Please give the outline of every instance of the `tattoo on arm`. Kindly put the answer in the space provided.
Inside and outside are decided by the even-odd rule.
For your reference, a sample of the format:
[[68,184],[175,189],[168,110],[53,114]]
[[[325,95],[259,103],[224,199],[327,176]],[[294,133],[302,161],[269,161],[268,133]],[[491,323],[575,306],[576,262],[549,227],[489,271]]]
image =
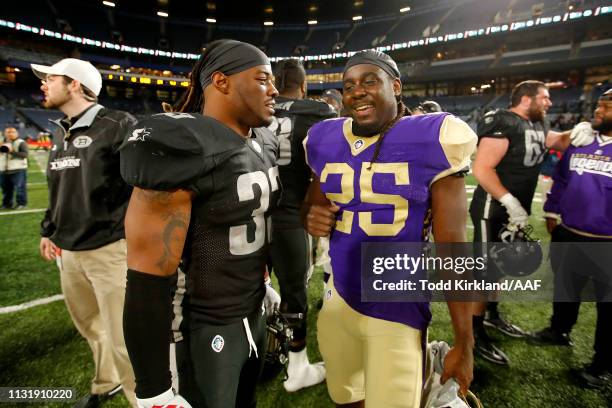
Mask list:
[[161,206],[168,205],[170,201],[172,196],[172,192],[164,191],[150,190],[140,189],[136,189],[136,193],[138,194],[138,198],[143,201],[147,202],[149,204],[157,205]]
[[162,221],[162,228],[157,230],[152,240],[157,242],[156,247],[161,243],[161,252],[155,262],[160,271],[173,273],[180,260],[185,242],[190,221],[190,208],[183,208],[184,206],[178,203],[173,191],[161,191],[137,189],[137,198],[155,213],[157,219]]
[[167,222],[161,236],[163,248],[162,252],[156,264],[161,270],[168,270],[181,257],[184,244],[188,228],[189,220],[189,214],[177,212],[166,218]]

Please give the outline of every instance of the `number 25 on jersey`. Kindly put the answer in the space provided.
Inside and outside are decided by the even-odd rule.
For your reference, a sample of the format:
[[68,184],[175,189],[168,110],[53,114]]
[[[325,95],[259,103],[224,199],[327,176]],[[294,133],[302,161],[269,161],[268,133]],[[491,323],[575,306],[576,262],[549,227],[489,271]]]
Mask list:
[[[409,204],[407,199],[397,194],[377,193],[373,191],[373,180],[375,174],[390,174],[394,176],[395,186],[409,185],[409,178],[408,163],[376,163],[362,162],[359,174],[359,185],[360,197],[356,197],[354,188],[355,170],[346,163],[327,163],[322,172],[320,178],[321,183],[325,183],[330,175],[341,175],[341,193],[326,193],[327,198],[331,201],[341,204],[349,204],[355,197],[363,203],[386,205],[379,211],[393,211],[393,223],[374,223],[372,219],[372,211],[358,211],[358,226],[369,236],[396,236],[404,228],[409,212]],[[335,229],[346,234],[350,234],[353,227],[354,211],[344,210],[342,214],[342,220],[337,221]]]

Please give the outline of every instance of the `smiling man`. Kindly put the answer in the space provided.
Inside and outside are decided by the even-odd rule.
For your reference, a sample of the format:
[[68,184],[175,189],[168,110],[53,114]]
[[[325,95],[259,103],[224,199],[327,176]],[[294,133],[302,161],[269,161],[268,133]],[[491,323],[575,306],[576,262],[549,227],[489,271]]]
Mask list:
[[555,272],[555,295],[559,297],[553,305],[553,312],[549,327],[534,333],[533,337],[540,344],[572,346],[570,333],[578,318],[581,294],[588,282],[592,280],[597,304],[597,319],[595,332],[594,355],[591,363],[573,372],[582,387],[601,388],[611,382],[612,366],[612,352],[609,347],[612,342],[612,330],[610,324],[612,316],[612,286],[610,282],[610,265],[612,261],[608,249],[612,239],[612,161],[612,88],[599,97],[591,127],[598,132],[593,142],[582,147],[570,147],[558,164],[553,177],[554,183],[544,207],[547,226],[552,242],[600,243],[590,247],[591,253],[585,252],[585,246],[554,244],[550,252],[551,263]]
[[[279,296],[263,281],[270,234],[269,212],[276,206],[280,192],[277,165],[278,142],[266,128],[273,119],[276,91],[269,60],[257,47],[237,41],[221,40],[210,44],[192,70],[190,88],[171,112],[154,115],[141,121],[126,139],[121,152],[122,176],[134,189],[126,217],[126,233],[128,240],[128,273],[124,318],[126,343],[136,377],[136,394],[141,408],[184,406],[216,408],[253,406],[256,386],[265,355],[266,325],[263,302],[268,307]],[[171,327],[174,332],[180,396],[171,389],[169,350]]]
[[[476,144],[476,136],[466,123],[447,113],[406,117],[406,108],[401,101],[400,73],[395,62],[386,54],[373,50],[358,52],[348,60],[343,75],[343,103],[351,117],[326,120],[312,127],[305,143],[306,157],[315,177],[309,188],[303,210],[303,223],[313,236],[330,236],[330,251],[332,275],[327,284],[324,302],[318,321],[319,346],[327,367],[327,387],[332,400],[338,405],[354,407],[420,407],[426,330],[431,319],[429,304],[412,302],[362,302],[361,297],[361,243],[366,242],[421,242],[426,241],[433,223],[433,234],[436,242],[466,242],[466,195],[463,177]],[[454,346],[446,357],[443,382],[452,377],[460,384],[462,392],[466,392],[472,378],[472,352],[471,303],[448,302],[455,335]]]

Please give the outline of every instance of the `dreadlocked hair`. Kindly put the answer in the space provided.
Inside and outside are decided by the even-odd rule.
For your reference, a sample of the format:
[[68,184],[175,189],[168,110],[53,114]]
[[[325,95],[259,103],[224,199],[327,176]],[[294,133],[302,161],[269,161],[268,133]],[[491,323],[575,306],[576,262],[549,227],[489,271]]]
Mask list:
[[297,89],[301,87],[307,77],[302,62],[297,59],[286,59],[280,61],[276,64],[274,73],[275,77],[275,86],[278,90],[280,94],[285,91]]
[[177,101],[173,106],[167,103],[162,103],[163,112],[184,112],[201,113],[204,106],[204,95],[203,90],[200,84],[200,73],[207,62],[210,52],[225,40],[218,40],[211,43],[205,49],[189,74],[190,83],[188,88]]
[[373,157],[368,168],[369,171],[373,164],[377,159],[379,155],[383,140],[386,134],[402,117],[411,115],[410,110],[406,106],[401,99],[401,96],[397,96],[397,115],[390,121],[386,124],[380,132],[380,136],[376,143],[376,146]]

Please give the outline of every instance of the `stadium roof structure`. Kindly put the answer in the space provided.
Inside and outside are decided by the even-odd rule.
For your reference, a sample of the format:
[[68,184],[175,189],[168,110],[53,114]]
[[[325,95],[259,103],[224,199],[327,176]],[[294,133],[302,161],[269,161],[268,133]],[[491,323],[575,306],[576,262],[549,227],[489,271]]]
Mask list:
[[[459,0],[336,0],[332,1],[316,0],[261,0],[255,1],[233,0],[144,0],[140,1],[118,0],[107,1],[104,5],[102,0],[80,0],[80,5],[101,6],[106,5],[118,11],[139,15],[147,14],[153,16],[159,11],[167,13],[169,18],[187,21],[200,21],[204,22],[208,19],[214,19],[217,24],[250,24],[261,25],[266,21],[272,21],[274,26],[283,25],[306,25],[310,21],[315,21],[319,24],[346,22],[352,21],[354,16],[361,16],[362,20],[385,17],[389,17],[408,12],[413,8],[427,8],[446,7]],[[53,3],[75,3],[75,0],[53,0]]]

